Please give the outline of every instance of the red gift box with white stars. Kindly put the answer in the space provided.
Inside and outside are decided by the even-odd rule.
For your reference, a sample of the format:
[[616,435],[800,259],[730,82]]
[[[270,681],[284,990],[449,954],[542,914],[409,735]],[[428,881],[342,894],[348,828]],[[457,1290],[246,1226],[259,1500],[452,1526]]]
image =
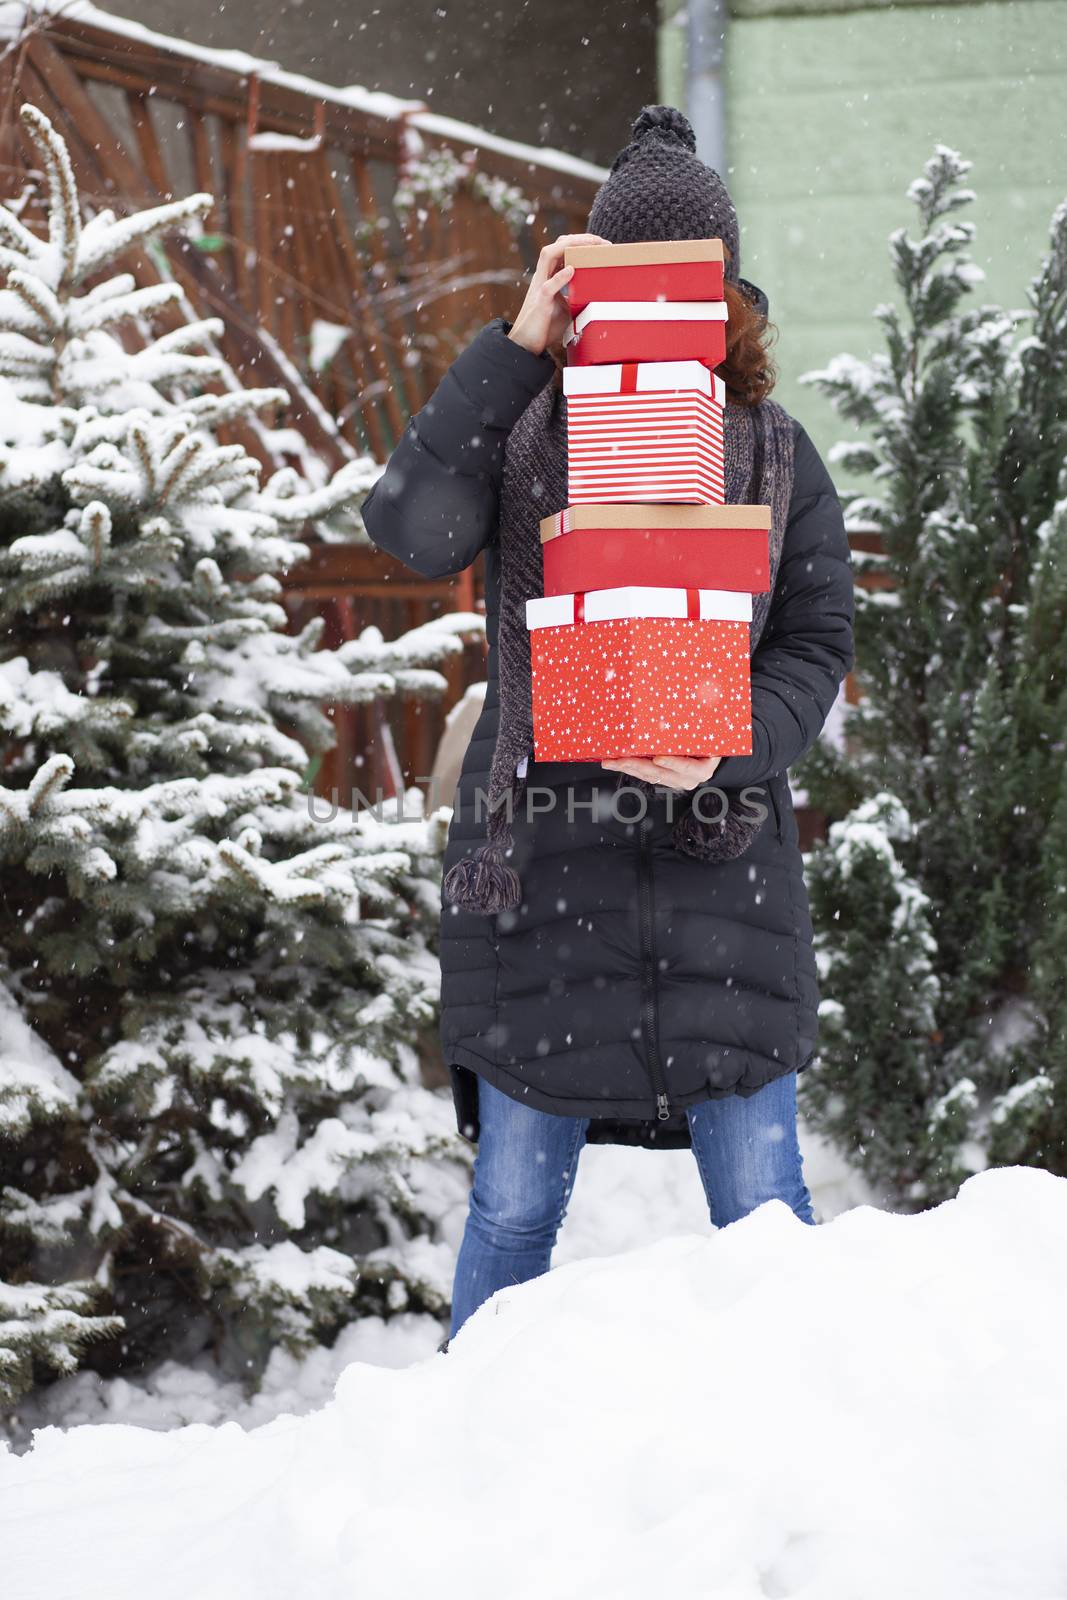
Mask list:
[[697,757],[751,753],[750,594],[723,590],[628,586],[531,599],[525,608],[531,648],[534,754],[538,761],[585,761],[668,754]]
[[724,381],[698,360],[613,363],[565,368],[562,383],[567,400],[568,498],[572,505],[629,502],[720,504],[724,501]]

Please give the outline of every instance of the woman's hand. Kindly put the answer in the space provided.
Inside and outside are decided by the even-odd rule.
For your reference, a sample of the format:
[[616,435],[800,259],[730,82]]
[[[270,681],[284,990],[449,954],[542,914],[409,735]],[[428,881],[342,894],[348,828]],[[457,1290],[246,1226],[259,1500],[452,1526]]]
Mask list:
[[573,275],[573,267],[561,267],[564,251],[571,246],[606,243],[600,236],[584,233],[562,236],[542,249],[523,304],[508,335],[514,341],[536,355],[541,355],[549,345],[561,341],[567,331],[571,320],[568,304],[561,292]]
[[614,761],[603,761],[602,766],[607,770],[624,772],[629,776],[682,791],[690,790],[709,780],[713,775],[722,757],[695,758],[663,756],[649,759],[636,758]]

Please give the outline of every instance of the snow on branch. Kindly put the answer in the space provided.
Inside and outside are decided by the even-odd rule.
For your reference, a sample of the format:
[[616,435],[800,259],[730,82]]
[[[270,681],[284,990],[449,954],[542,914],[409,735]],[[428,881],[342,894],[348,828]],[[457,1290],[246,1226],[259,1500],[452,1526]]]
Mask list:
[[[204,212],[203,194],[124,219],[103,210],[83,224],[65,145],[44,116],[24,113],[49,182],[49,237],[40,241],[7,209],[0,216],[0,495],[8,534],[0,544],[0,744],[0,864],[11,892],[0,905],[0,945],[13,966],[0,1002],[0,1135],[14,1143],[19,1186],[0,1193],[0,1233],[23,1281],[13,1295],[0,1285],[0,1393],[24,1393],[42,1365],[68,1370],[87,1341],[121,1323],[92,1316],[88,1290],[32,1281],[46,1249],[89,1260],[108,1312],[127,1308],[131,1284],[147,1284],[175,1341],[209,1295],[222,1324],[237,1316],[264,1349],[277,1337],[301,1340],[387,1302],[440,1310],[444,1295],[423,1269],[430,1215],[407,1174],[415,1155],[431,1151],[418,1119],[441,1126],[440,1099],[418,1084],[418,1037],[433,1021],[440,980],[433,944],[445,826],[408,797],[368,817],[311,794],[317,758],[335,744],[334,706],[445,689],[438,667],[484,619],[447,617],[388,644],[374,628],[340,650],[324,648],[321,618],[290,634],[282,579],[308,556],[311,530],[333,540],[357,532],[359,506],[382,468],[365,456],[333,476],[304,449],[304,471],[275,472],[264,488],[259,460],[216,430],[287,406],[284,388],[245,391],[218,351],[221,322],[197,318],[176,283],[141,286],[113,261]],[[371,1273],[354,1254],[283,1236],[312,1193],[320,1238],[330,1208],[364,1206],[379,1246]],[[241,1164],[285,1117],[295,1127],[291,1171],[261,1187],[273,1243],[259,1244]],[[178,1260],[197,1290],[176,1306],[165,1262]],[[153,319],[175,309],[184,321],[155,337]],[[142,348],[125,347],[131,321]],[[405,1090],[404,1118],[389,1106]]]
[[82,238],[82,249],[78,252],[75,281],[81,282],[136,245],[143,245],[161,233],[173,230],[182,223],[204,216],[214,204],[214,197],[206,193],[200,193],[116,220],[105,213],[98,214],[96,227],[87,226]]

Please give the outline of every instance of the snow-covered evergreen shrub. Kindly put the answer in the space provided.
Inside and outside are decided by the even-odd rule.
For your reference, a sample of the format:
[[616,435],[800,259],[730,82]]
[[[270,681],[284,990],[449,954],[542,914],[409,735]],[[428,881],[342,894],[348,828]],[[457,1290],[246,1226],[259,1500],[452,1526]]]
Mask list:
[[459,157],[448,147],[439,147],[426,152],[421,136],[410,126],[406,131],[406,147],[408,151],[393,198],[394,208],[406,226],[414,220],[418,226],[424,226],[431,207],[445,214],[452,210],[457,192],[464,188],[503,218],[513,233],[517,234],[528,227],[534,207],[532,202],[515,186],[482,171],[477,165],[478,151],[471,149]]
[[[109,1337],[108,1361],[133,1365],[213,1347],[253,1376],[275,1340],[299,1347],[369,1309],[445,1308],[448,1252],[434,1240],[435,1187],[466,1176],[449,1108],[420,1084],[418,1036],[434,1017],[439,975],[433,951],[443,820],[420,813],[417,790],[381,811],[334,812],[307,793],[308,760],[333,742],[325,706],[445,687],[436,669],[478,619],[452,616],[387,643],[374,628],[334,652],[319,648],[319,625],[288,635],[278,575],[308,555],[299,533],[354,508],[378,469],[361,459],[314,487],[287,469],[261,485],[259,464],[239,445],[219,443],[217,425],[279,406],[282,391],[244,391],[211,348],[217,325],[194,321],[176,283],[139,287],[111,264],[131,248],[202,213],[210,197],[198,196],[123,219],[102,211],[84,223],[65,145],[44,116],[28,106],[21,115],[44,169],[49,198],[49,235],[40,239],[0,205],[0,824],[0,1246],[0,1393],[16,1398],[39,1372],[70,1369],[91,1341]],[[176,330],[153,337],[151,315],[167,304],[182,314]],[[138,324],[143,347],[124,349],[121,326]]]
[[824,1027],[817,1066],[801,1080],[806,1111],[901,1205],[923,1205],[952,1193],[968,1172],[992,1163],[1030,1162],[1067,1175],[1067,1007],[1063,977],[1067,904],[1067,202],[1052,219],[1049,254],[1031,285],[1025,311],[972,302],[982,275],[967,252],[975,229],[958,214],[974,197],[964,183],[970,164],[941,146],[909,192],[920,216],[917,238],[900,228],[889,241],[898,300],[877,309],[887,349],[864,362],[845,355],[808,377],[864,435],[832,451],[833,460],[870,475],[874,490],[849,504],[849,521],[880,530],[884,554],[855,561],[880,583],[857,594],[857,672],[863,699],[846,713],[844,751],[818,746],[802,775],[813,800],[839,820],[814,858],[812,877],[825,983]]

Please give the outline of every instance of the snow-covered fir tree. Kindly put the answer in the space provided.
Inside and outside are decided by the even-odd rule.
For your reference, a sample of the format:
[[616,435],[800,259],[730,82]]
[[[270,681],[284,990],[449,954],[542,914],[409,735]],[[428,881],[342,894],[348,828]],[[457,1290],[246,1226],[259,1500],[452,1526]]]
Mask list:
[[1063,969],[1067,916],[1067,202],[1053,216],[1049,253],[1030,287],[1026,310],[973,303],[982,275],[970,256],[974,225],[959,214],[974,198],[965,183],[970,163],[940,146],[909,193],[920,218],[915,237],[902,228],[890,237],[896,300],[877,309],[887,348],[866,362],[845,356],[809,376],[864,436],[834,448],[832,459],[869,476],[873,492],[851,500],[849,521],[879,530],[884,553],[855,562],[875,582],[857,593],[857,673],[862,699],[846,713],[844,749],[818,745],[802,774],[813,799],[837,819],[811,865],[825,999],[819,1062],[802,1087],[806,1112],[902,1206],[922,1206],[952,1193],[968,1172],[990,1164],[1029,1163],[1067,1175],[1067,1012]]
[[[278,575],[308,556],[300,532],[353,511],[378,470],[365,459],[312,486],[287,469],[267,480],[241,445],[219,443],[218,426],[278,408],[284,392],[243,390],[212,348],[218,325],[195,321],[175,282],[139,287],[114,262],[206,209],[205,195],[119,219],[105,210],[84,221],[65,145],[41,113],[26,106],[21,120],[38,153],[48,192],[48,234],[40,238],[0,205],[0,849],[4,886],[0,929],[0,1394],[14,1399],[41,1373],[70,1370],[97,1339],[114,1367],[211,1349],[253,1377],[276,1340],[297,1347],[368,1311],[446,1307],[448,1258],[434,1231],[442,1190],[463,1188],[467,1168],[446,1106],[420,1084],[418,1036],[434,1017],[439,976],[433,948],[443,821],[420,814],[417,790],[381,810],[335,811],[308,794],[309,761],[332,742],[325,706],[443,689],[439,666],[478,619],[450,616],[388,643],[374,628],[334,652],[319,648],[320,626],[288,634]],[[166,305],[180,313],[174,330],[155,336],[151,318]],[[141,334],[136,352],[121,341],[127,325]]]

